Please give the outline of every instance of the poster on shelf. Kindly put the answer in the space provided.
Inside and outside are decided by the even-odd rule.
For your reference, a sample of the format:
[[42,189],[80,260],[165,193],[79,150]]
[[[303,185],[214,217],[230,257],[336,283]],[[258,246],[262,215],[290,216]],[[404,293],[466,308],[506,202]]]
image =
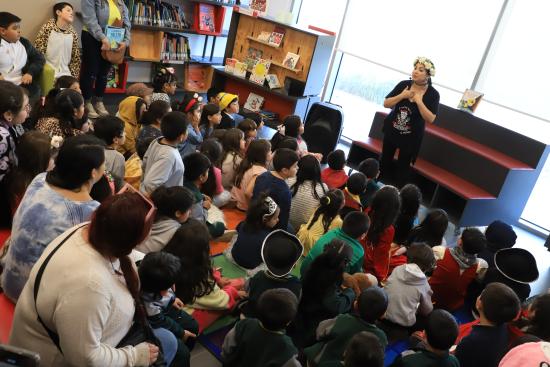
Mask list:
[[298,62],[300,56],[296,54],[289,52],[288,51],[283,62],[283,66],[284,66],[291,69],[295,69]]
[[208,4],[202,4],[202,2],[199,6],[199,31],[215,32],[215,10],[214,5]]
[[260,111],[264,101],[264,97],[261,96],[254,93],[250,93],[244,105],[244,108],[250,111],[254,112],[258,112]]

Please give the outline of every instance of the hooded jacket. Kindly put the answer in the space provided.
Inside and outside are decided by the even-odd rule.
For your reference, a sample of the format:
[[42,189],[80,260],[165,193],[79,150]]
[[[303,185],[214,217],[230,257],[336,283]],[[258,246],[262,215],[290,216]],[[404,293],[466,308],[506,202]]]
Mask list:
[[386,283],[385,290],[388,296],[389,302],[385,317],[388,320],[402,326],[409,327],[415,324],[417,312],[422,315],[427,315],[432,311],[433,307],[431,299],[432,292],[426,276],[419,267],[418,264],[406,264],[396,267],[388,278]]
[[138,104],[138,100],[142,100],[142,98],[135,96],[129,96],[120,102],[119,107],[119,116],[124,122],[125,127],[124,128],[126,138],[124,144],[116,149],[121,153],[125,155],[128,151],[131,155],[136,152],[136,141],[141,127],[138,122],[138,112],[137,108]]

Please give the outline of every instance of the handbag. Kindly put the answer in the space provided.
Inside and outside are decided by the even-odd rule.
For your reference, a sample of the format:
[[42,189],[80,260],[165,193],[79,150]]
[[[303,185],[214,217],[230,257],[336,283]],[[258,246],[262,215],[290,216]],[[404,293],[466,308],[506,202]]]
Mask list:
[[[148,322],[144,325],[137,320],[134,320],[134,323],[126,334],[116,347],[119,348],[130,345],[135,346],[143,342],[148,342],[157,345],[159,348],[159,353],[156,362],[150,365],[156,367],[167,367],[164,357],[161,344],[154,334],[152,329]],[[48,255],[38,270],[35,281],[33,291],[35,307],[37,318],[44,328],[52,341],[62,355],[63,353],[59,340],[59,335],[55,332],[47,327],[43,321],[38,311],[37,304],[37,298],[42,276],[47,265],[53,256],[66,241],[87,224],[85,224],[75,229],[58,244]]]
[[[118,65],[123,63],[125,54],[126,48],[125,48],[121,50],[120,49],[108,50],[102,50],[101,53],[102,58],[114,65]],[[120,19],[116,19],[114,23],[111,25],[114,27],[122,27],[123,23]]]

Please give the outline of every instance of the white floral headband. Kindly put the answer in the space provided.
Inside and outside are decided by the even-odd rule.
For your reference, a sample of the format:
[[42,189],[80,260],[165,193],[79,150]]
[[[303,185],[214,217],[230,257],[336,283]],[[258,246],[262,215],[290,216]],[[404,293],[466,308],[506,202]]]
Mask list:
[[267,213],[263,215],[263,219],[265,220],[269,217],[273,215],[276,211],[278,207],[274,200],[271,197],[267,196],[264,201],[264,205],[265,203],[267,206]]
[[416,66],[416,64],[420,63],[424,66],[428,73],[430,77],[434,77],[436,73],[436,70],[434,65],[432,61],[429,59],[425,57],[417,57],[414,62],[412,66]]

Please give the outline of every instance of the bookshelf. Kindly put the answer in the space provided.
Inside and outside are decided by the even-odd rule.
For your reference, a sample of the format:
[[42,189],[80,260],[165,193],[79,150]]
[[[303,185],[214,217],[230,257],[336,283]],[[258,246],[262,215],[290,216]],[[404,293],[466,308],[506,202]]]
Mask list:
[[110,94],[121,94],[126,93],[126,89],[128,70],[128,64],[126,61],[121,64],[117,65],[113,65],[113,69],[109,72],[114,75],[108,75],[109,80],[108,81],[107,88],[105,89],[105,93]]
[[[312,104],[319,101],[330,58],[335,41],[335,35],[317,30],[304,28],[279,22],[267,17],[257,17],[255,13],[235,6],[232,15],[224,59],[232,58],[244,62],[256,49],[262,54],[261,58],[272,62],[267,74],[275,74],[283,87],[287,84],[287,88],[270,89],[267,84],[261,85],[252,82],[248,79],[249,73],[245,79],[225,71],[224,67],[213,67],[212,85],[227,92],[239,95],[239,101],[243,106],[251,92],[264,97],[264,104],[262,109],[277,113],[281,119],[290,114],[296,114],[305,119],[307,111]],[[278,46],[257,38],[261,32],[275,32],[284,33],[282,41]],[[300,55],[295,68],[290,68],[282,64],[288,52]]]

